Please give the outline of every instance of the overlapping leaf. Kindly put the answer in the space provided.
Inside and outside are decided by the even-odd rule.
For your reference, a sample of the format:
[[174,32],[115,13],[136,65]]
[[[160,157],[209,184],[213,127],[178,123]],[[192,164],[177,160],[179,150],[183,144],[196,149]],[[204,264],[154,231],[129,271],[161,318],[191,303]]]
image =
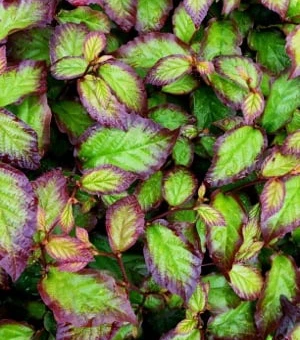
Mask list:
[[286,48],[287,52],[293,63],[291,72],[290,77],[290,78],[294,78],[300,75],[300,47],[299,49],[300,41],[300,26],[297,26],[294,31],[293,31],[286,37],[287,41]]
[[83,58],[79,57],[65,57],[56,61],[51,67],[51,72],[54,78],[58,79],[59,80],[66,80],[78,78],[82,76],[85,72],[88,66],[88,62]]
[[148,115],[152,120],[164,127],[169,129],[170,130],[175,130],[188,123],[188,116],[186,111],[185,111],[179,106],[172,104],[162,104],[157,106],[156,106],[149,110]]
[[89,62],[93,61],[98,55],[102,52],[106,45],[106,39],[104,34],[99,32],[90,32],[86,37],[84,43],[83,51],[85,59]]
[[242,104],[241,109],[243,113],[245,119],[245,123],[248,124],[252,124],[257,118],[261,116],[264,110],[264,108],[265,104],[263,95],[260,92],[256,91],[255,92],[251,92],[247,95]]
[[240,0],[223,0],[223,6],[222,13],[226,15],[227,15],[231,12],[236,8],[238,8],[240,4]]
[[198,28],[207,14],[208,10],[211,5],[213,1],[214,0],[184,0],[183,3],[187,12],[191,17]]
[[29,325],[11,320],[1,320],[0,323],[0,337],[4,339],[14,339],[31,340],[34,335],[34,330]]
[[285,18],[286,13],[288,9],[289,4],[289,0],[261,0],[261,3],[267,7],[271,10],[275,11],[277,13],[283,18]]
[[176,9],[174,12],[173,19],[172,17],[173,28],[174,34],[181,40],[186,43],[189,43],[191,40],[196,31],[196,27],[192,19],[188,13],[187,12],[182,2]]
[[283,146],[282,150],[284,154],[290,154],[300,156],[300,130],[298,130],[293,133],[290,134],[285,141]]

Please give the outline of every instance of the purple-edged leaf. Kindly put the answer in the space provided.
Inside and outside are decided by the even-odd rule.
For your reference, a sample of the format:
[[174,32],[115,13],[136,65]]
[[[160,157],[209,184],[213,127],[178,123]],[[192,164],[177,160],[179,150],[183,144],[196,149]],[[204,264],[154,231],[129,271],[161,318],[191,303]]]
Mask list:
[[81,101],[83,105],[86,109],[91,117],[98,122],[103,125],[116,126],[120,126],[122,117],[127,114],[124,105],[121,104],[111,92],[109,85],[102,79],[98,77],[91,75],[87,75],[78,81],[78,91]]
[[[166,334],[161,337],[160,340],[202,340],[202,337],[199,329],[194,329],[187,332],[180,333],[178,333],[177,328],[170,331]],[[195,321],[193,320],[188,320],[191,321]]]
[[223,15],[227,15],[235,9],[239,7],[240,3],[240,0],[223,0],[223,6],[222,13]]
[[73,210],[73,204],[72,199],[70,199],[65,206],[61,213],[59,220],[59,224],[63,233],[68,234],[70,233],[74,226],[75,222],[75,220]]
[[34,0],[22,0],[19,2],[11,1],[7,2],[2,0],[0,4],[0,20],[1,24],[0,31],[0,41],[6,38],[10,34],[14,32],[35,26],[39,26],[44,25],[51,22],[53,17],[55,6],[55,0],[42,0],[38,1]]
[[91,194],[114,194],[122,192],[128,188],[138,177],[132,173],[127,172],[115,166],[109,165],[104,165],[93,169],[85,171],[81,179],[81,188]]
[[274,11],[280,15],[282,19],[284,19],[289,6],[289,0],[261,0],[261,3],[268,8],[273,11]]
[[80,270],[84,268],[87,264],[93,260],[93,253],[92,249],[83,242],[75,238],[68,236],[64,236],[52,235],[49,239],[45,247],[47,252],[52,258],[56,260],[56,266],[62,270],[70,272],[75,272]]
[[243,113],[245,122],[247,124],[253,124],[254,120],[256,119],[262,115],[264,109],[265,103],[263,95],[260,92],[256,91],[254,92],[250,92],[245,98],[241,106],[241,109]]
[[166,93],[174,94],[175,95],[186,95],[190,93],[196,89],[199,86],[199,82],[194,76],[187,74],[181,77],[175,81],[169,84],[162,87],[162,91]]
[[245,300],[253,300],[257,299],[260,295],[263,285],[263,279],[261,273],[256,269],[250,266],[245,265],[237,263],[232,265],[232,267],[228,274],[231,284],[231,286],[237,295],[241,298]]
[[31,340],[33,337],[35,332],[34,329],[27,324],[22,322],[22,323],[12,320],[2,319],[0,322],[0,338],[3,339],[14,339]]
[[40,167],[40,158],[38,147],[37,135],[35,131],[21,120],[10,112],[4,109],[0,109],[0,160],[11,164],[11,165],[34,170]]
[[67,0],[68,2],[74,6],[86,6],[92,4],[97,4],[101,6],[103,5],[103,0]]
[[205,76],[203,75],[207,75],[213,73],[215,69],[214,68],[214,64],[212,62],[206,61],[197,61],[196,66],[196,68],[200,75]]
[[266,178],[272,177],[283,176],[293,171],[299,164],[299,157],[293,154],[289,154],[285,155],[281,153],[279,149],[274,149],[271,154],[267,157],[265,159],[261,167],[261,175]]
[[209,283],[206,283],[200,282],[197,286],[188,302],[187,307],[188,312],[190,313],[194,316],[198,315],[200,313],[204,312],[207,306],[208,298],[209,287]]
[[116,60],[110,60],[104,64],[98,69],[98,73],[104,81],[108,84],[112,91],[120,102],[124,104],[127,108],[136,112],[144,112],[146,105],[146,93],[142,79],[138,77],[134,70],[131,67],[124,63]]
[[124,31],[128,32],[134,25],[136,20],[136,12],[137,0],[102,0],[106,14],[121,27]]
[[183,167],[176,167],[167,173],[164,178],[163,185],[163,196],[170,206],[178,206],[184,203],[190,199],[194,195],[196,191],[198,182],[195,176],[187,169]]
[[65,178],[60,170],[52,170],[52,171],[45,173],[36,180],[32,182],[35,193],[38,199],[38,229],[44,231],[48,232],[55,226],[58,221],[61,214],[68,200],[66,182]]
[[85,25],[81,25],[70,23],[61,25],[57,25],[55,29],[50,40],[50,59],[52,64],[61,59],[65,57],[79,57],[83,55],[83,47],[85,39],[88,33],[88,31]]
[[106,45],[106,39],[104,34],[99,32],[90,32],[86,37],[84,43],[83,50],[85,59],[89,62],[93,61],[102,52]]
[[242,178],[256,167],[257,160],[266,146],[266,138],[262,130],[257,129],[249,125],[245,125],[228,131],[222,136],[218,138],[215,144],[215,155],[213,159],[212,164],[206,176],[206,180],[214,186],[227,184],[231,182],[233,179]]
[[30,183],[23,173],[15,169],[9,165],[0,164],[0,230],[1,234],[0,247],[0,267],[4,268],[6,272],[10,275],[13,281],[17,280],[25,268],[30,254],[32,243],[32,237],[36,229],[37,202]]
[[161,86],[169,84],[175,81],[184,75],[191,73],[192,69],[192,60],[190,57],[182,55],[171,55],[173,56],[168,56],[161,59],[150,69],[145,80],[148,84],[149,83],[153,85]]
[[176,166],[184,166],[188,167],[192,164],[194,157],[194,145],[188,138],[184,137],[179,137],[176,142],[173,149],[172,153],[172,157]]
[[201,205],[197,206],[196,210],[200,218],[207,226],[207,227],[218,226],[225,226],[225,220],[221,213],[216,209],[213,207],[206,204],[199,204]]
[[137,200],[134,196],[128,196],[118,201],[114,204],[109,207],[106,214],[106,228],[110,245],[114,253],[124,252],[135,244],[141,234],[144,232],[145,218],[144,214]]
[[4,45],[0,47],[0,74],[4,73],[6,69],[7,65],[6,52],[6,46]]
[[298,76],[300,76],[300,47],[299,49],[300,41],[300,26],[297,26],[286,38],[287,43],[286,44],[286,49],[287,53],[292,61],[292,69],[290,74],[290,78],[294,78]]
[[139,174],[143,177],[147,177],[160,168],[167,158],[177,137],[177,131],[173,132],[166,129],[161,128],[150,120],[142,118],[134,114],[131,114],[126,116],[122,122],[124,129],[112,128],[108,128],[96,126],[91,128],[82,136],[81,141],[77,149],[77,154],[80,160],[82,160],[84,169],[93,168],[100,165],[109,164],[116,166],[124,170]]
[[282,147],[282,152],[285,154],[291,154],[295,155],[300,156],[300,130],[298,130],[294,132],[290,134],[289,134],[284,143]]
[[117,51],[117,56],[122,60],[128,64],[135,68],[150,68],[154,66],[156,62],[162,58],[170,55],[179,54],[186,55],[190,55],[189,47],[183,43],[172,34],[166,33],[150,33],[138,37],[124,45]]
[[0,86],[1,90],[0,95],[0,107],[3,107],[13,103],[21,99],[25,96],[31,94],[43,94],[46,90],[46,75],[45,71],[44,64],[40,62],[36,62],[27,60],[20,63],[18,67],[8,68],[4,74],[0,74]]
[[[172,293],[180,295],[186,300],[188,300],[196,287],[201,271],[201,265],[202,259],[196,256],[188,250],[186,245],[172,230],[167,227],[166,222],[162,221],[157,221],[147,228],[146,233],[147,244],[144,249],[144,253],[147,267],[156,282],[163,287],[167,288]],[[162,240],[167,240],[167,242],[162,242]]]
[[187,12],[191,17],[196,27],[199,27],[203,20],[207,14],[208,10],[211,5],[213,1],[214,0],[184,0],[183,3]]
[[[269,242],[273,239],[277,237],[282,236],[287,233],[292,231],[300,225],[300,212],[299,208],[300,198],[300,192],[299,188],[300,182],[300,175],[296,176],[293,176],[282,179],[284,186],[285,196],[282,204],[279,210],[275,214],[268,216],[269,214],[262,213],[261,220],[261,224],[262,232],[265,242]],[[266,193],[263,191],[262,195]]]
[[138,32],[143,33],[154,31],[159,31],[163,27],[165,22],[172,7],[172,0],[138,0],[137,5],[137,15],[135,27]]
[[101,272],[94,270],[84,270],[79,273],[73,273],[61,271],[53,267],[51,267],[46,277],[39,283],[39,292],[44,302],[52,311],[57,322],[60,323],[70,323],[76,327],[86,326],[93,327],[108,323],[119,322],[125,322],[136,323],[136,318],[128,300],[124,289],[118,286],[113,278]]
[[56,340],[73,340],[77,339],[84,340],[112,340],[117,330],[116,324],[109,325],[111,324],[104,324],[97,326],[93,327],[87,326],[89,327],[75,327],[70,324],[59,324],[57,328]]
[[272,257],[271,269],[267,274],[263,290],[258,301],[255,314],[256,324],[261,335],[264,338],[277,328],[277,323],[282,315],[280,300],[280,296],[284,295],[286,299],[290,300],[300,295],[297,288],[297,270],[294,261],[286,256],[277,254]]
[[46,94],[41,96],[31,96],[24,99],[20,105],[13,107],[13,112],[19,118],[27,124],[37,133],[38,145],[39,152],[42,157],[45,152],[50,144],[50,126],[52,114],[48,104]]
[[264,221],[279,211],[283,204],[285,197],[286,192],[285,191],[285,184],[281,179],[275,178],[267,181],[264,187],[260,197],[261,207],[261,219]]
[[78,78],[82,76],[85,72],[88,66],[88,61],[81,57],[64,57],[64,58],[57,60],[51,67],[51,72],[54,78],[55,78],[59,80],[66,80]]
[[183,3],[180,3],[178,7],[175,9],[174,14],[172,18],[173,28],[174,33],[179,39],[188,44],[190,42],[194,35],[197,29],[196,28],[192,19],[188,13],[187,13]]

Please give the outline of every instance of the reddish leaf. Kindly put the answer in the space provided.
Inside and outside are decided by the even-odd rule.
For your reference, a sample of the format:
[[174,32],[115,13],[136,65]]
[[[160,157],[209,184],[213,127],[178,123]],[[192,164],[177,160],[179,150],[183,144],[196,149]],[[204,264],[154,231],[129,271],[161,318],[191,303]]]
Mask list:
[[7,64],[6,53],[6,45],[4,45],[0,47],[0,74],[4,73],[6,69]]
[[300,53],[299,49],[300,41],[300,26],[298,25],[286,38],[287,43],[286,44],[286,49],[287,53],[292,61],[292,69],[290,74],[290,78],[295,78],[300,75]]
[[134,196],[129,196],[117,201],[115,204],[114,204],[109,207],[106,214],[106,228],[108,235],[110,245],[114,253],[116,253],[125,251],[135,244],[140,235],[144,232],[145,218],[144,214],[137,200]]
[[253,123],[257,118],[261,116],[264,110],[265,103],[263,95],[260,92],[256,91],[254,92],[250,92],[245,98],[242,104],[241,109],[243,113],[246,125],[247,124],[253,124]]
[[208,10],[211,5],[213,1],[214,0],[184,0],[183,3],[187,12],[191,17],[198,28],[207,14]]
[[288,9],[289,4],[289,0],[261,0],[261,3],[268,8],[273,11],[274,11],[280,15],[282,19],[284,19],[286,15],[286,13]]
[[290,134],[289,134],[285,141],[283,145],[282,150],[284,154],[288,154],[300,156],[300,130],[298,130],[294,132]]

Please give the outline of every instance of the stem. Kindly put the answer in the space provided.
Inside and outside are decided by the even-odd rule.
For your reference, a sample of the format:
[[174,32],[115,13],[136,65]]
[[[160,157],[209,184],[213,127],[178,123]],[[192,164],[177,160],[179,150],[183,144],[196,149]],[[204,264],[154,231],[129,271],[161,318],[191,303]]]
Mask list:
[[97,252],[96,256],[101,256],[113,258],[116,258],[115,254],[111,253],[104,252],[100,251],[97,250]]
[[123,280],[125,283],[127,288],[129,288],[131,285],[128,278],[124,265],[122,258],[122,254],[121,253],[117,253],[115,256],[116,259],[121,270],[122,274]]
[[258,179],[256,180],[255,180],[249,183],[247,183],[236,188],[231,191],[231,193],[234,193],[248,187],[258,184],[262,183],[266,181],[266,179]]

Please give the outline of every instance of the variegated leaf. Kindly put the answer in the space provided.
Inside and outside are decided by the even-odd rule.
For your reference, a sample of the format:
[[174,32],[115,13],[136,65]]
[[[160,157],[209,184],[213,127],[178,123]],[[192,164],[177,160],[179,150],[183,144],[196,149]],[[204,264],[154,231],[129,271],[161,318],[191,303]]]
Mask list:
[[213,207],[206,204],[201,204],[195,208],[198,214],[201,219],[208,227],[215,226],[225,226],[225,222],[224,218],[220,212],[216,209]]
[[58,60],[54,63],[52,64],[51,68],[51,72],[54,78],[58,79],[59,80],[66,80],[78,78],[82,76],[84,74],[88,67],[88,63],[84,58],[80,57],[65,57]]
[[298,76],[300,76],[300,46],[299,48],[300,42],[300,26],[297,26],[286,38],[287,43],[286,44],[286,49],[287,53],[292,61],[292,69],[290,74],[290,78],[294,78]]
[[73,204],[72,199],[69,199],[69,200],[62,211],[59,220],[60,226],[63,232],[66,234],[70,233],[70,232],[74,226],[75,222],[75,220],[73,212]]
[[254,120],[256,119],[262,115],[264,109],[265,103],[263,95],[260,92],[256,91],[254,92],[250,92],[245,98],[241,106],[241,109],[243,113],[245,122],[247,124],[253,124]]
[[74,327],[72,324],[59,324],[57,328],[56,340],[76,339],[85,340],[112,340],[118,329],[115,324],[109,325],[111,324],[102,324],[98,326],[80,327]]
[[206,16],[209,8],[214,0],[184,0],[183,3],[187,12],[191,17],[196,27],[199,27],[203,20]]
[[174,33],[179,39],[188,44],[191,40],[196,31],[196,27],[192,19],[188,13],[187,12],[183,4],[184,3],[180,3],[178,7],[175,9],[174,14],[172,18],[173,28]]
[[282,152],[285,154],[288,154],[300,156],[300,130],[296,130],[296,131],[290,134],[289,134],[284,143],[282,148]]
[[284,19],[286,15],[286,13],[288,9],[289,4],[289,0],[261,0],[261,3],[268,8],[273,11],[274,11],[280,15],[282,19]]
[[238,8],[240,4],[240,0],[223,0],[223,5],[222,14],[227,15],[231,12],[236,8]]
[[104,34],[99,32],[90,32],[86,37],[84,43],[83,51],[85,59],[89,62],[93,61],[104,49],[106,45],[106,38]]

